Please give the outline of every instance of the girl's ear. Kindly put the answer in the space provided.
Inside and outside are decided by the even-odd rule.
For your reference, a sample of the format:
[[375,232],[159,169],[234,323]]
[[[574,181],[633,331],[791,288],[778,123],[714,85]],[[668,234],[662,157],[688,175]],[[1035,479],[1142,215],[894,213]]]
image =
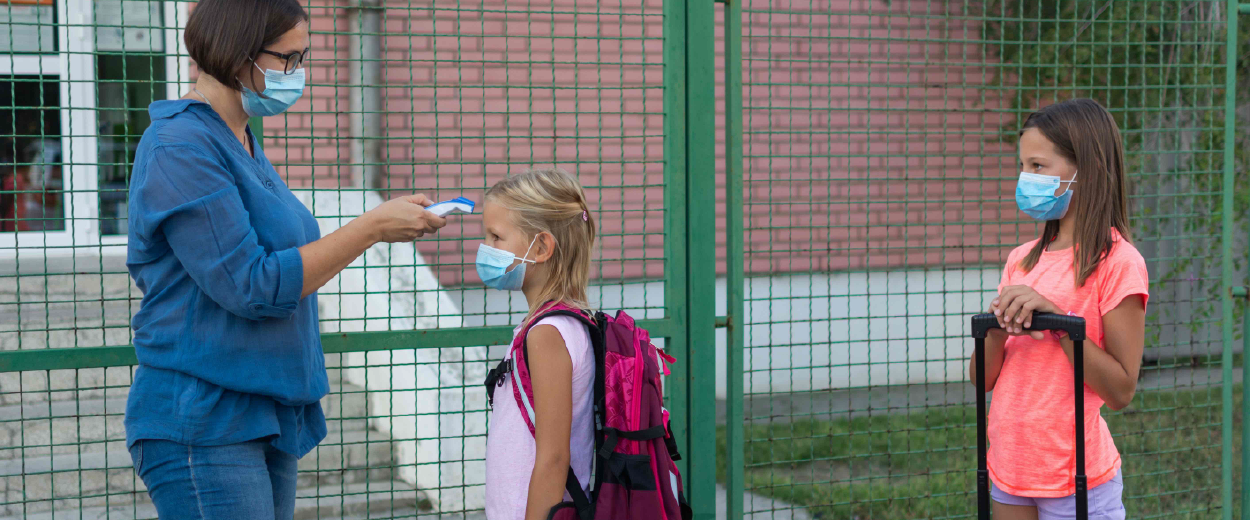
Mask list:
[[553,255],[555,247],[555,241],[554,236],[550,233],[545,231],[539,233],[534,247],[535,251],[533,259],[537,263],[547,262]]

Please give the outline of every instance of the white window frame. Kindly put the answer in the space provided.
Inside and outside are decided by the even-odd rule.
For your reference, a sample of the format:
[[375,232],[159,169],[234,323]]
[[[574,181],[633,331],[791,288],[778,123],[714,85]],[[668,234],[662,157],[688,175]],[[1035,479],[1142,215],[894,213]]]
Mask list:
[[[57,231],[0,232],[0,260],[62,258],[85,256],[125,256],[127,239],[125,235],[101,235],[99,221],[97,107],[95,95],[95,0],[56,0],[58,52],[46,54],[11,54],[0,56],[0,75],[35,75],[56,76],[60,88],[61,114],[62,175],[65,183],[64,211],[65,229]],[[190,65],[182,35],[188,15],[186,2],[162,1],[164,40],[166,50],[166,99],[178,99],[190,75]]]

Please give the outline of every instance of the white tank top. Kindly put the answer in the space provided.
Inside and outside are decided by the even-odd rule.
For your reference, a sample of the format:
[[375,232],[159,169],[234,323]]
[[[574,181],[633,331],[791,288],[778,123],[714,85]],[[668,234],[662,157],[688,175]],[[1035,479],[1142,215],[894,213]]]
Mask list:
[[[524,520],[531,477],[535,463],[536,445],[514,396],[510,377],[505,377],[503,385],[495,389],[493,410],[490,415],[485,464],[485,513],[490,520]],[[593,452],[593,390],[595,362],[588,329],[584,324],[572,317],[556,316],[540,320],[536,325],[550,325],[555,327],[562,337],[572,362],[572,389],[573,403],[570,442],[570,462],[584,490],[588,488]],[[566,493],[564,500],[571,500]]]

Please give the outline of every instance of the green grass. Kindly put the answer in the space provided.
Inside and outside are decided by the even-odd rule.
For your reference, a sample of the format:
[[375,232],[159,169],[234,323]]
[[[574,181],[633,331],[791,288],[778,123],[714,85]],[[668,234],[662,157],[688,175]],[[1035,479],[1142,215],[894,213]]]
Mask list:
[[[975,406],[940,406],[841,420],[746,425],[745,480],[747,491],[804,507],[818,519],[890,520],[975,517]],[[1132,406],[1121,412],[1103,411],[1124,461],[1126,507],[1130,518],[1218,518],[1220,505],[1221,437],[1220,387],[1204,387],[1194,390],[1139,392]],[[1240,431],[1240,387],[1236,389],[1235,417],[1238,435]],[[1235,480],[1240,474],[1240,440],[1235,441]],[[726,460],[718,458],[718,480],[724,481]],[[724,427],[718,431],[718,450],[725,453]]]

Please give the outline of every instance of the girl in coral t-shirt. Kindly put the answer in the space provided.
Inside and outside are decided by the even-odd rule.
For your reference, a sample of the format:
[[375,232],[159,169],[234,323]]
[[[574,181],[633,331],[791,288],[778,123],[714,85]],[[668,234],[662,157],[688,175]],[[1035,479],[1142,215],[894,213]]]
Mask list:
[[[1130,241],[1123,147],[1113,116],[1094,100],[1075,99],[1046,107],[1030,115],[1020,133],[1019,152],[1022,168],[1015,198],[1023,213],[1046,223],[1041,237],[1017,247],[1007,258],[997,296],[989,305],[1003,329],[993,331],[986,342],[986,391],[994,391],[988,426],[988,467],[992,484],[993,514],[996,520],[1073,518],[1075,513],[1075,484],[1072,341],[1061,334],[1025,331],[1034,311],[1083,316],[1088,340],[1084,352],[1084,420],[1090,520],[1123,520],[1121,459],[1100,410],[1104,402],[1116,411],[1128,406],[1134,395],[1143,352],[1145,312],[1149,278],[1143,258]],[[975,361],[970,366],[975,381]]]

